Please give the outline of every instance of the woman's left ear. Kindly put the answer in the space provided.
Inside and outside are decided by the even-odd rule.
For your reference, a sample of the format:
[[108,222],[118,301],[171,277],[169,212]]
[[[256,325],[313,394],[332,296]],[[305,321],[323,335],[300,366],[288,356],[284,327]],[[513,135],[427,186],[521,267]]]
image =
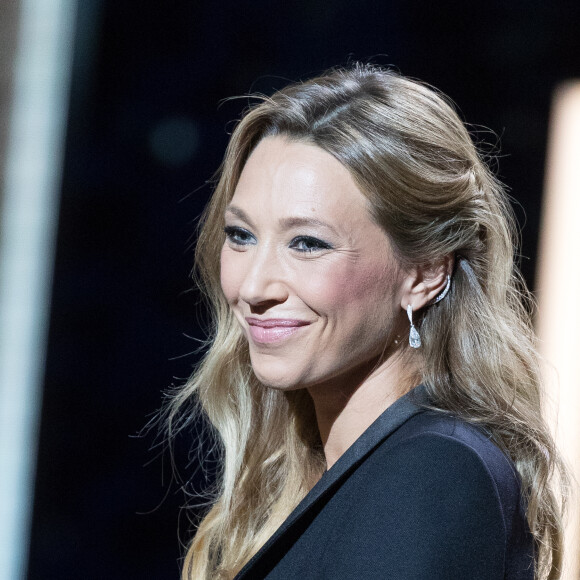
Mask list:
[[401,298],[401,306],[404,311],[410,303],[415,312],[419,310],[437,298],[447,287],[453,270],[454,258],[451,253],[436,263],[430,263],[413,267],[408,273],[408,275],[403,285],[403,294]]

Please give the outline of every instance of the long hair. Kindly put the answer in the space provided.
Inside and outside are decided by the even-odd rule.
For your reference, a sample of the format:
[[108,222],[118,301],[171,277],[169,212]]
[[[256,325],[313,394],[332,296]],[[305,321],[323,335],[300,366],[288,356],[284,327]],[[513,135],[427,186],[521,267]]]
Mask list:
[[185,426],[198,411],[206,417],[222,451],[222,465],[212,507],[201,522],[185,557],[183,579],[232,578],[286,518],[324,471],[325,463],[311,399],[306,391],[280,392],[260,385],[251,370],[247,344],[220,288],[220,251],[224,242],[223,217],[248,156],[263,138],[276,135],[321,147],[346,167],[370,202],[373,218],[386,230],[402,265],[433,264],[449,253],[456,257],[450,293],[442,302],[417,313],[422,342],[422,378],[434,407],[489,429],[495,441],[513,460],[521,477],[529,525],[535,540],[537,578],[560,578],[562,556],[561,492],[550,482],[565,470],[541,414],[542,389],[535,340],[530,321],[531,299],[514,265],[515,224],[504,188],[491,173],[451,104],[433,89],[388,70],[368,65],[355,65],[346,69],[335,69],[310,81],[293,84],[250,107],[233,131],[215,190],[202,218],[196,253],[197,274],[213,317],[207,352],[190,380],[174,395],[168,412],[170,430]]

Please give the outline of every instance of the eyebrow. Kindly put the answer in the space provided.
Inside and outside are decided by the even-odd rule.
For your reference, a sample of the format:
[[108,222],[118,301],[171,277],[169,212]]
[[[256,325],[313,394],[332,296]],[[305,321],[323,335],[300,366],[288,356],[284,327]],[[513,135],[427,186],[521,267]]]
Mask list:
[[[303,216],[291,216],[293,217],[282,218],[280,221],[281,226],[286,229],[290,229],[294,227],[307,226],[317,226],[326,228],[337,234],[336,229],[330,224],[324,221],[315,218]],[[249,226],[253,228],[255,227],[252,221],[245,211],[236,205],[228,205],[225,211],[231,213],[240,219],[246,222]]]
[[336,230],[333,226],[326,222],[318,219],[309,217],[296,216],[292,217],[284,218],[280,221],[281,225],[287,229],[290,229],[294,227],[307,226],[317,226],[326,228],[337,234]]
[[246,213],[246,212],[237,206],[232,204],[231,204],[226,207],[225,213],[231,213],[243,221],[247,223],[250,227],[255,228],[255,227],[252,221]]

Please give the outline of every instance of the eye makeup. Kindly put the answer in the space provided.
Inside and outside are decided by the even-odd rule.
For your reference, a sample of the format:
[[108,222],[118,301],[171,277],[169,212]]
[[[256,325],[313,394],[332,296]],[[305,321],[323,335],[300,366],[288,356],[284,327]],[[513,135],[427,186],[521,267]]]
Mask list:
[[[332,249],[332,245],[316,237],[305,235],[293,237],[288,246],[291,249],[301,253],[308,254],[315,253],[320,251]],[[235,246],[243,246],[254,245],[257,241],[254,235],[247,230],[238,226],[225,226],[224,231],[228,243]]]
[[227,226],[223,229],[228,243],[237,246],[243,246],[252,245],[256,242],[256,238],[247,230],[238,226]]
[[329,250],[333,247],[328,243],[324,241],[314,237],[310,236],[296,236],[291,242],[289,247],[297,251],[305,253],[312,253],[324,250]]

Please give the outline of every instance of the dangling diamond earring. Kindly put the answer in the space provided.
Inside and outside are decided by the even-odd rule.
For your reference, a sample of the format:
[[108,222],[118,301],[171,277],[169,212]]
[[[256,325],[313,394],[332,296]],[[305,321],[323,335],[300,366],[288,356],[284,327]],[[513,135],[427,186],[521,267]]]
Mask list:
[[412,306],[409,304],[407,307],[407,313],[410,324],[409,345],[413,348],[419,348],[421,345],[421,339],[419,334],[413,323],[412,317],[413,311]]

